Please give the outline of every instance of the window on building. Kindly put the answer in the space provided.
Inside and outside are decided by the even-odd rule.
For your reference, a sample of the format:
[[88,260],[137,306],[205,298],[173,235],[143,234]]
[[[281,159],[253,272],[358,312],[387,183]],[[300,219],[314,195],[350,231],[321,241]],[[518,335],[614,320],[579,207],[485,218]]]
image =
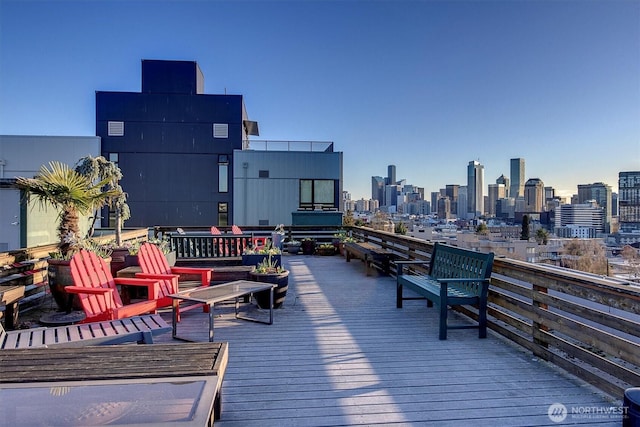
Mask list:
[[269,170],[259,170],[259,178],[269,178]]
[[124,136],[124,122],[122,121],[109,121],[108,124],[108,136]]
[[213,127],[213,137],[216,138],[228,138],[228,124],[215,124],[214,122]]
[[224,202],[219,202],[218,205],[218,225],[221,226],[227,226],[228,224],[228,203]]
[[218,155],[218,192],[223,193],[227,193],[229,190],[228,186],[229,180],[229,159],[228,155]]
[[318,179],[302,179],[300,182],[300,209],[336,209],[339,207],[336,204],[335,196],[336,180]]

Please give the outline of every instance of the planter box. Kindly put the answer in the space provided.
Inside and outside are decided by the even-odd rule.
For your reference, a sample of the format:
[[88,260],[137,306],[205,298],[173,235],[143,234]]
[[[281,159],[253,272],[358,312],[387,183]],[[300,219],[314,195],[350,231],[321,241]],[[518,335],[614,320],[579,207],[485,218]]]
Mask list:
[[[285,271],[277,274],[273,273],[262,274],[253,272],[250,273],[250,277],[252,281],[271,283],[278,285],[274,290],[274,294],[273,298],[274,304],[273,308],[276,309],[280,308],[284,303],[288,288],[288,281],[289,271]],[[254,297],[259,308],[265,309],[269,308],[269,291],[264,291],[254,294]]]
[[[264,259],[269,257],[269,255],[259,254],[252,254],[248,255],[242,255],[242,265],[256,266],[261,263],[262,263]],[[274,262],[276,266],[281,266],[281,255],[279,254],[277,255],[271,255],[272,262]]]

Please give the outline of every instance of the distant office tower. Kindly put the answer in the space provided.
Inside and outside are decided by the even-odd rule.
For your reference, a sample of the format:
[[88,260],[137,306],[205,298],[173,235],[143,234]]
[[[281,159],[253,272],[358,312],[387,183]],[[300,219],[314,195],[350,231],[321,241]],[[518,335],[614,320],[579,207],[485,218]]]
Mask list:
[[525,174],[525,160],[522,158],[514,158],[510,160],[510,175],[511,183],[509,189],[509,197],[516,198],[520,196],[524,196]]
[[396,166],[394,165],[389,165],[388,168],[388,174],[387,178],[388,180],[387,184],[390,185],[394,185],[397,183],[396,180]]
[[605,184],[601,182],[590,184],[578,184],[578,203],[581,204],[587,203],[594,200],[600,208],[604,210],[605,232],[610,232],[612,213],[612,193],[611,186]]
[[477,161],[470,161],[468,165],[467,176],[468,174],[467,185],[467,211],[471,216],[471,218],[478,217],[484,214],[484,195],[483,191],[484,183],[484,166]]
[[538,213],[543,211],[544,203],[544,184],[539,178],[533,178],[526,181],[524,191],[524,199],[525,203],[524,212],[536,212]]
[[636,232],[640,231],[640,171],[635,171],[631,172],[620,172],[618,184],[619,188],[618,201],[619,218],[620,226],[620,231],[626,233]]
[[506,189],[505,184],[490,184],[488,187],[488,203],[486,207],[486,210],[489,216],[496,216],[496,209],[497,201],[506,197]]
[[500,184],[504,185],[505,189],[505,196],[503,197],[509,197],[509,190],[510,190],[509,186],[510,180],[502,174],[496,181],[496,184]]
[[442,197],[438,199],[437,206],[437,214],[439,219],[449,219],[451,216],[451,207],[450,199],[447,197]]
[[591,228],[598,232],[604,232],[604,212],[597,206],[595,202],[591,203],[577,204],[566,204],[560,206],[560,227],[574,226]]
[[440,193],[438,192],[431,192],[431,204],[432,212],[437,212],[438,201],[440,197]]
[[378,201],[380,204],[384,204],[384,195],[385,181],[382,177],[378,176],[372,176],[372,189],[371,198]]
[[455,184],[446,185],[445,192],[446,196],[450,199],[450,212],[453,216],[458,214],[458,199],[459,185]]
[[458,190],[458,204],[459,208],[458,210],[457,217],[461,219],[467,219],[469,215],[467,213],[465,208],[468,204],[468,190],[467,186],[460,186]]
[[387,185],[385,188],[385,206],[398,206],[398,197],[401,193],[401,188],[397,185]]

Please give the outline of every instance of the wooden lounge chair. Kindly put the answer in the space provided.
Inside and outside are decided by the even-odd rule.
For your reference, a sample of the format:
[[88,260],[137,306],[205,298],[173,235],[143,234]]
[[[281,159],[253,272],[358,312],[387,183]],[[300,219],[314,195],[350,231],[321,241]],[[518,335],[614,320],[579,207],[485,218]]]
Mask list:
[[[74,255],[71,261],[71,272],[75,286],[66,286],[65,291],[70,294],[76,294],[86,315],[86,319],[82,323],[107,320],[116,320],[147,313],[155,313],[157,309],[157,300],[159,293],[159,281],[150,279],[130,278],[113,278],[110,268],[105,261],[94,253],[86,250],[82,250]],[[142,286],[147,288],[148,294],[148,300],[125,305],[118,292],[117,285],[126,286]]]
[[129,342],[135,342],[149,344],[153,343],[153,336],[162,333],[170,331],[171,327],[158,314],[135,316],[124,319],[64,326],[23,329],[12,331],[5,331],[0,323],[0,349],[17,349],[58,346],[71,347],[90,345],[119,344]]
[[[136,277],[145,278],[155,278],[151,275],[194,275],[198,276],[202,286],[209,286],[211,281],[212,269],[208,268],[182,267],[170,267],[166,258],[160,249],[155,245],[148,243],[143,243],[139,250],[139,262],[142,272],[136,275]],[[176,289],[168,293],[173,293],[177,292],[177,287]]]

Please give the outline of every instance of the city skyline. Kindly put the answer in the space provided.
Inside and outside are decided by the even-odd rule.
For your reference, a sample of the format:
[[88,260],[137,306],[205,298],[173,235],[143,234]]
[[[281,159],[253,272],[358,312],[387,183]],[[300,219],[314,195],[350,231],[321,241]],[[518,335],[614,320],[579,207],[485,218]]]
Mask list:
[[243,94],[249,117],[259,123],[260,139],[334,141],[336,150],[344,152],[344,187],[355,199],[371,197],[370,179],[395,163],[399,175],[411,183],[435,191],[449,184],[465,184],[468,161],[479,161],[485,167],[485,188],[502,174],[509,176],[509,158],[523,157],[527,163],[525,179],[538,178],[565,197],[577,192],[577,185],[604,181],[617,192],[619,172],[640,170],[640,1],[473,2],[457,1],[340,2],[310,1],[204,2],[23,1],[0,1],[0,134],[95,136],[95,91],[140,91],[140,67],[142,59],[196,60],[206,76],[205,94]]

